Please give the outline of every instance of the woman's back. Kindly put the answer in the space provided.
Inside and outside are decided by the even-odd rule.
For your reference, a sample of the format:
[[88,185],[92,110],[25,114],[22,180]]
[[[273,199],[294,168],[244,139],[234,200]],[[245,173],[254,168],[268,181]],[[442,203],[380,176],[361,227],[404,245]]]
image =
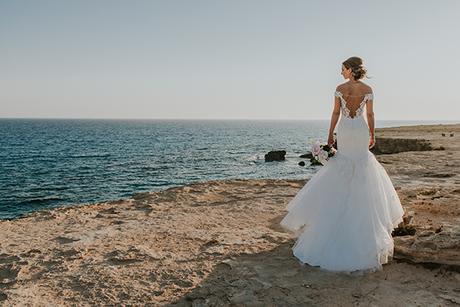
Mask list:
[[368,85],[360,81],[356,82],[347,82],[342,84],[337,87],[335,95],[337,97],[341,100],[342,112],[346,117],[356,118],[355,117],[360,115],[366,102],[373,99],[373,93],[372,88]]

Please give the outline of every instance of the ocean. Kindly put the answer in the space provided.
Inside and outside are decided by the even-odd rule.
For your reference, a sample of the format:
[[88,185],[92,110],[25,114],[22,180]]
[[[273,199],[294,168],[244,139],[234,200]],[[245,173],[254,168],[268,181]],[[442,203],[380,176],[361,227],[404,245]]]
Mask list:
[[[303,179],[311,177],[320,166],[310,166],[308,160],[298,157],[308,151],[315,140],[326,141],[329,124],[329,120],[157,120],[77,119],[0,119],[0,219],[14,219],[34,211],[73,204],[91,203],[125,198],[139,192],[163,190],[170,187],[214,179],[226,179],[243,178],[247,179],[276,178]],[[454,123],[448,121],[376,121],[376,127],[423,124]],[[264,155],[271,150],[286,150],[286,160],[279,162],[264,162]],[[297,165],[301,161],[307,162],[305,167]]]

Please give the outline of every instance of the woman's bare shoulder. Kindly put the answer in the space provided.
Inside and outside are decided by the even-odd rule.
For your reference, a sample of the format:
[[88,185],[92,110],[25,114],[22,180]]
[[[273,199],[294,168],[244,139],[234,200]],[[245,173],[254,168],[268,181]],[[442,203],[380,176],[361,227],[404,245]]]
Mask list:
[[[345,92],[354,92],[356,89],[356,85],[352,85],[348,82],[343,83],[338,85],[337,84],[336,91]],[[371,93],[373,92],[372,87],[365,83],[361,81],[360,80],[359,86],[361,91],[365,93]]]
[[373,92],[372,87],[367,84],[363,82],[362,83],[364,87],[367,91],[367,92],[371,93]]
[[336,88],[336,90],[340,91],[341,90],[345,88],[346,83],[341,83],[343,84],[338,84]]

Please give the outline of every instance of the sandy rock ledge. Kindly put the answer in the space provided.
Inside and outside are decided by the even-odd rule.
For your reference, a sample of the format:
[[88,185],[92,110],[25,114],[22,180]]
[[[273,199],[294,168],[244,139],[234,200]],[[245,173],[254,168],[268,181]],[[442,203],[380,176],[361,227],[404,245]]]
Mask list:
[[[285,206],[307,180],[230,180],[198,182],[157,192],[135,194],[130,199],[74,206],[39,212],[16,220],[0,222],[0,306],[92,306],[96,305],[175,306],[314,306],[324,305],[361,306],[458,306],[460,302],[460,212],[459,207],[460,125],[434,125],[377,129],[377,136],[409,138],[415,135],[428,140],[434,146],[445,146],[443,151],[413,151],[377,156],[388,172],[397,190],[406,213],[405,222],[401,226],[416,229],[412,235],[395,236],[395,256],[381,271],[363,276],[332,273],[319,268],[301,264],[292,256],[291,248],[295,240],[278,226],[285,213]],[[441,133],[454,133],[454,137],[442,137]]]

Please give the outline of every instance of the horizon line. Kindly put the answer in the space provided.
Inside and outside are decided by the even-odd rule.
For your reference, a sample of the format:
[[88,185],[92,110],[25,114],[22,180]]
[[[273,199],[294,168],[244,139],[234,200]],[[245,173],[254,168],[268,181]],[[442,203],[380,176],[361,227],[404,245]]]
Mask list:
[[[331,119],[329,118],[312,119],[306,118],[256,118],[128,118],[106,117],[93,117],[95,118],[87,117],[0,117],[0,120],[9,119],[48,119],[63,120],[67,119],[82,120],[184,120],[182,121],[191,120],[254,120],[259,120],[288,121],[306,121],[304,120],[313,121],[328,121]],[[451,122],[458,121],[460,124],[460,119],[375,119],[375,121],[447,121]]]

